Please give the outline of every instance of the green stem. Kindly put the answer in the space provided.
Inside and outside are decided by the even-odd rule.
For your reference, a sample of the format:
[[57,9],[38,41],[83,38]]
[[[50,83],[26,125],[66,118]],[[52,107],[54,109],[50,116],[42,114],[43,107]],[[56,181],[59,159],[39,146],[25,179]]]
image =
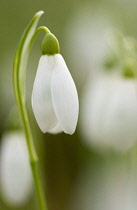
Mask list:
[[37,196],[39,208],[41,210],[47,210],[47,208],[41,185],[39,174],[38,168],[37,163],[38,165],[38,159],[35,148],[33,138],[31,131],[30,125],[26,108],[25,102],[23,102],[21,95],[21,91],[20,93],[19,89],[15,89],[17,98],[16,96],[16,98],[18,103],[18,105],[21,115],[24,127],[24,129],[26,137],[28,150],[29,154],[30,164],[32,169],[32,173],[34,181]]
[[32,172],[33,172],[33,176],[35,184],[37,195],[38,200],[39,202],[39,206],[40,210],[46,210],[47,208],[45,201],[44,195],[42,191],[40,179],[38,169],[37,164],[36,162],[32,162],[31,164]]
[[41,210],[47,210],[46,201],[45,201],[43,192],[39,175],[38,166],[37,167],[38,161],[38,159],[34,143],[32,134],[28,115],[26,106],[25,93],[25,77],[28,60],[31,48],[34,41],[39,31],[43,30],[47,33],[49,33],[49,30],[45,27],[40,27],[36,29],[38,22],[40,18],[43,13],[43,11],[37,12],[30,22],[25,31],[21,39],[17,50],[16,53],[14,61],[14,66],[13,77],[14,89],[16,100],[18,107],[22,120],[24,128],[27,144],[30,162],[33,177],[37,196],[39,208]]
[[30,46],[32,46],[33,43],[37,35],[41,30],[45,31],[45,33],[51,33],[49,29],[48,28],[44,26],[39,26],[41,27],[37,28],[31,40]]

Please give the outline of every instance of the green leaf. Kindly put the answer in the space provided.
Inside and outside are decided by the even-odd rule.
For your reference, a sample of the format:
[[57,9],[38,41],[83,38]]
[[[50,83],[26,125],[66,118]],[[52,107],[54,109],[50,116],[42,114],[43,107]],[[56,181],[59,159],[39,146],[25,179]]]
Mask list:
[[13,77],[14,89],[16,100],[20,113],[22,120],[26,137],[28,148],[30,158],[31,162],[33,160],[37,160],[37,156],[33,141],[33,136],[32,136],[30,124],[26,106],[25,101],[25,77],[27,66],[29,56],[32,44],[33,44],[34,38],[35,36],[36,38],[37,25],[41,16],[44,12],[43,11],[39,11],[41,12],[36,13],[30,22],[25,30],[21,39],[19,43],[19,45],[17,49],[14,61],[13,73]]
[[40,210],[45,210],[47,209],[46,204],[43,193],[42,186],[40,181],[38,169],[37,165],[38,159],[34,144],[33,137],[30,124],[26,106],[25,101],[25,77],[27,66],[29,56],[31,48],[31,47],[38,32],[42,29],[46,31],[48,31],[49,30],[45,27],[41,27],[38,31],[37,26],[37,25],[41,16],[43,13],[43,11],[39,11],[41,12],[36,13],[34,17],[32,19],[24,32],[17,49],[14,61],[13,77],[14,89],[15,94],[18,107],[21,116],[26,138],[30,162],[35,185],[35,187],[37,195],[39,207]]
[[[14,84],[14,88],[16,96],[17,98],[18,96],[17,91],[21,91],[22,96],[24,99],[25,101],[25,81],[25,77],[28,60],[30,52],[30,51],[32,44],[32,39],[36,31],[36,28],[38,23],[41,16],[44,12],[42,11],[38,11],[40,12],[36,13],[30,22],[25,30],[19,43],[19,45],[17,49],[14,61],[14,70],[13,74]],[[17,101],[18,103],[18,100]]]

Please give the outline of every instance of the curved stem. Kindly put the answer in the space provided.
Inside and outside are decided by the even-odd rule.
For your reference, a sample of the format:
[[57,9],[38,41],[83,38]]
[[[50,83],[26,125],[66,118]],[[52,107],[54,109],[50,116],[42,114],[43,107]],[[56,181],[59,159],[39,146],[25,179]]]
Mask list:
[[45,33],[51,33],[49,29],[48,28],[44,26],[41,26],[37,28],[31,40],[30,46],[31,44],[31,47],[37,35],[41,30],[45,31]]
[[22,120],[26,137],[27,144],[30,162],[32,170],[32,173],[34,181],[37,196],[38,200],[39,208],[41,210],[47,210],[46,201],[45,201],[42,188],[37,164],[38,164],[38,159],[35,148],[30,124],[26,106],[25,93],[25,75],[29,56],[32,45],[36,37],[36,36],[40,30],[45,30],[46,33],[49,33],[49,30],[45,27],[39,27],[37,30],[36,28],[41,15],[43,14],[43,11],[40,11],[34,16],[26,29],[20,41],[18,49],[17,49],[14,61],[13,81],[14,85],[14,89],[16,100],[18,107]]
[[32,173],[34,181],[36,192],[38,200],[39,208],[41,210],[45,210],[47,209],[45,200],[43,191],[41,185],[39,174],[38,168],[37,163],[38,165],[38,159],[35,148],[33,138],[31,131],[30,124],[27,112],[25,103],[22,99],[20,90],[19,89],[15,89],[16,93],[16,97],[18,105],[21,115],[24,127],[25,134],[26,136],[28,151],[29,152],[30,164],[32,169]]
[[44,26],[39,26],[41,27],[37,28],[36,32],[38,32],[42,30],[46,32],[44,33],[51,33],[49,29],[48,28]]

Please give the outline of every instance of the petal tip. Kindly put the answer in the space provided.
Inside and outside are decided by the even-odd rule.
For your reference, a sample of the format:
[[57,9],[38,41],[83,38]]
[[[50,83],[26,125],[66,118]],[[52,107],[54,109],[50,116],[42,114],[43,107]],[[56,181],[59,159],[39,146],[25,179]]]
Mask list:
[[69,130],[64,130],[64,133],[71,135],[73,135],[76,129],[73,130],[69,129],[71,130],[67,129]]
[[41,132],[45,134],[47,131],[48,130],[46,130],[41,127],[40,126],[38,123],[39,129],[40,127]]

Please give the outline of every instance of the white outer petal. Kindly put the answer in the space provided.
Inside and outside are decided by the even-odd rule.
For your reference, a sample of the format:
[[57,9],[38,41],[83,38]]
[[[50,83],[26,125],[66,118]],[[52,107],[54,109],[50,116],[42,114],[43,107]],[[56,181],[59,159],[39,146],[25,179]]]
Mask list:
[[102,132],[102,124],[104,121],[104,117],[106,109],[107,104],[112,94],[113,90],[113,79],[108,78],[104,78],[100,77],[102,78],[95,78],[95,81],[90,78],[85,88],[84,94],[82,99],[82,103],[81,107],[82,107],[81,111],[80,126],[80,131],[82,136],[83,134],[83,138],[89,145],[92,144],[95,146],[100,147],[100,148],[105,146],[104,137],[103,139]]
[[5,133],[2,137],[2,140],[0,156],[0,173],[1,193],[3,199],[11,205],[21,205],[25,202],[27,201],[28,197],[32,191],[32,176],[29,161],[28,153],[24,133],[20,132],[7,132],[9,133]]
[[76,126],[78,118],[79,107],[77,90],[76,89],[74,82],[70,74],[65,62],[63,58],[60,54],[56,54],[55,57],[55,65],[54,70],[52,75],[51,88],[51,92],[53,104],[54,109],[58,120],[64,132],[69,134],[73,134],[76,128]]
[[47,132],[53,134],[58,134],[62,132],[63,132],[61,127],[59,123],[57,123],[57,125],[52,129]]
[[38,68],[35,79],[33,88],[32,97],[32,106],[35,117],[38,124],[41,130],[45,133],[50,129],[51,129],[57,124],[57,120],[55,115],[52,103],[51,94],[51,79],[53,71],[54,63],[54,56],[48,56],[44,55],[46,56],[41,56],[39,63]]
[[137,138],[137,127],[136,129],[137,123],[137,87],[134,80],[125,79],[125,80],[120,79],[118,83],[113,92],[113,96],[109,102],[107,107],[106,108],[107,110],[104,122],[102,125],[104,132],[104,137],[110,145],[120,150],[125,150],[129,148],[136,142]]
[[91,144],[99,148],[105,148],[110,147],[115,149],[118,151],[125,151],[131,147],[136,142],[137,136],[137,131],[136,127],[137,123],[137,85],[135,79],[125,79],[120,77],[116,77],[113,75],[109,76],[106,76],[98,78],[90,83],[90,79],[88,85],[86,88],[84,97],[82,100],[83,102],[81,118],[81,124],[80,131],[87,143]]

